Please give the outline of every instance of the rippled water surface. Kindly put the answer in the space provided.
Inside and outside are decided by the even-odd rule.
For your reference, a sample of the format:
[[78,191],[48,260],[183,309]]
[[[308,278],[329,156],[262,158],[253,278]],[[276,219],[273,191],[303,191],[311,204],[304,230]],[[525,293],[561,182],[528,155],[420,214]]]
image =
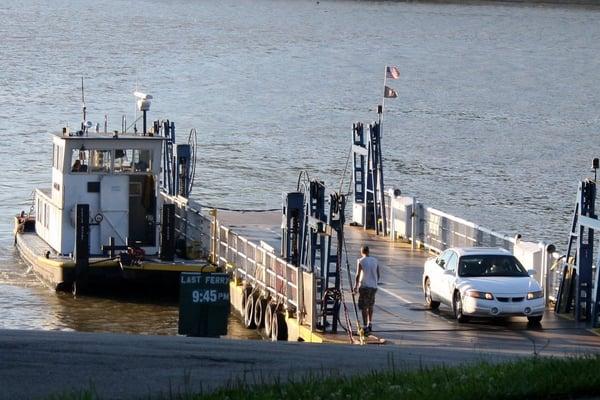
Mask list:
[[590,174],[591,159],[600,155],[598,136],[600,132],[600,8],[505,5],[459,5],[345,1],[252,1],[146,0],[138,1],[100,0],[96,2],[5,0],[0,4],[0,172],[0,327],[175,334],[178,309],[173,305],[70,297],[50,292],[38,284],[20,261],[12,246],[12,214],[30,206],[32,188],[50,183],[51,146],[47,132],[80,122],[80,76],[85,76],[87,105],[92,120],[100,122],[106,112],[115,130],[123,113],[133,114],[132,90],[136,86],[154,95],[151,118],[167,117],[177,122],[181,136],[194,126],[200,134],[201,149],[195,196],[202,204],[247,208],[279,207],[282,192],[294,188],[299,171],[305,169],[337,189],[348,153],[351,123],[376,119],[374,111],[381,98],[384,64],[399,64],[402,78],[392,83],[400,97],[386,102],[384,153],[386,181],[427,204],[507,234],[521,233],[527,239],[552,241],[564,247],[578,179]]

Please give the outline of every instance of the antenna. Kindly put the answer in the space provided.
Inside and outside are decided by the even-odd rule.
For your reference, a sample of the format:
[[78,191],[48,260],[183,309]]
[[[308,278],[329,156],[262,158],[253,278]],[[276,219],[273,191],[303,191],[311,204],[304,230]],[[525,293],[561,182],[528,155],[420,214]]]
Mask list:
[[[134,130],[137,131],[137,127],[135,121],[136,123],[138,118],[137,115],[138,108],[137,104],[137,101],[134,101]],[[135,71],[136,77],[135,87],[134,94],[138,92],[138,78],[137,71]]]
[[82,75],[81,80],[81,86],[82,104],[83,118],[82,127],[83,129],[83,124],[84,124],[87,118],[86,117],[86,109],[84,91],[84,78]]

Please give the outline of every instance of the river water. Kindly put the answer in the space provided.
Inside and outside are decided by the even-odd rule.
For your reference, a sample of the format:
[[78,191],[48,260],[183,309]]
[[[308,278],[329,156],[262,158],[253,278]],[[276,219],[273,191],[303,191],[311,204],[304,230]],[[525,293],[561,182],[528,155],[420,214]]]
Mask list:
[[[381,102],[384,65],[399,65],[402,78],[387,83],[398,91],[398,98],[386,100],[383,146],[386,182],[429,205],[510,235],[521,233],[526,240],[546,240],[564,248],[578,180],[590,175],[591,158],[600,156],[597,137],[600,133],[600,7],[487,4],[469,5],[355,1],[298,1],[100,0],[92,2],[68,1],[3,0],[0,6],[0,170],[0,328],[30,328],[168,334],[176,333],[177,309],[172,303],[150,304],[140,300],[77,298],[49,291],[36,281],[13,249],[12,214],[29,207],[33,187],[50,185],[51,147],[48,132],[80,121],[80,78],[85,76],[87,109],[93,122],[102,122],[105,113],[116,130],[122,114],[133,115],[132,90],[136,87],[154,95],[151,119],[167,118],[176,121],[181,138],[194,126],[201,140],[194,198],[205,205],[240,208],[279,208],[282,191],[293,190],[301,169],[324,180],[331,189],[338,189],[347,156],[352,122],[375,120],[376,105]],[[233,336],[245,336],[233,320]]]

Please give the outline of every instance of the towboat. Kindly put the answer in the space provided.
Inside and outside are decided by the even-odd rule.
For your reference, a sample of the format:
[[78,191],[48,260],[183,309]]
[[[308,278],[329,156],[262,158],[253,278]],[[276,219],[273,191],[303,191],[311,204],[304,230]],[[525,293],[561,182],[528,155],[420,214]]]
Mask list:
[[[148,128],[146,119],[152,97],[135,91],[136,103],[142,116],[135,118],[132,132],[123,116],[120,130],[108,131],[106,115],[103,129],[86,120],[85,102],[83,109],[83,121],[79,129],[72,131],[67,127],[52,135],[52,180],[49,187],[35,189],[30,211],[21,211],[15,218],[15,244],[21,256],[39,278],[53,289],[77,291],[91,286],[135,282],[163,287],[176,286],[181,272],[215,271],[200,251],[179,234],[177,207],[186,202],[192,190],[196,147],[195,130],[191,131],[187,144],[175,144],[175,124],[169,121],[156,121]],[[144,126],[139,133],[136,126],[141,118]]]

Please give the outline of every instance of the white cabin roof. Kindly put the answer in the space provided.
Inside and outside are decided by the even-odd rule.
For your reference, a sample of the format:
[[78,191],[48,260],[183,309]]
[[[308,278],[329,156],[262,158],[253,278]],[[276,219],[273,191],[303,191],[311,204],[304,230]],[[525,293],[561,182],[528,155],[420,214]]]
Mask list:
[[66,140],[105,140],[109,141],[132,140],[146,140],[163,141],[167,139],[162,136],[153,136],[137,134],[125,133],[127,134],[120,134],[120,133],[113,137],[110,133],[95,133],[95,132],[83,135],[77,135],[73,133],[69,134],[64,134],[61,132],[51,133],[55,137]]

